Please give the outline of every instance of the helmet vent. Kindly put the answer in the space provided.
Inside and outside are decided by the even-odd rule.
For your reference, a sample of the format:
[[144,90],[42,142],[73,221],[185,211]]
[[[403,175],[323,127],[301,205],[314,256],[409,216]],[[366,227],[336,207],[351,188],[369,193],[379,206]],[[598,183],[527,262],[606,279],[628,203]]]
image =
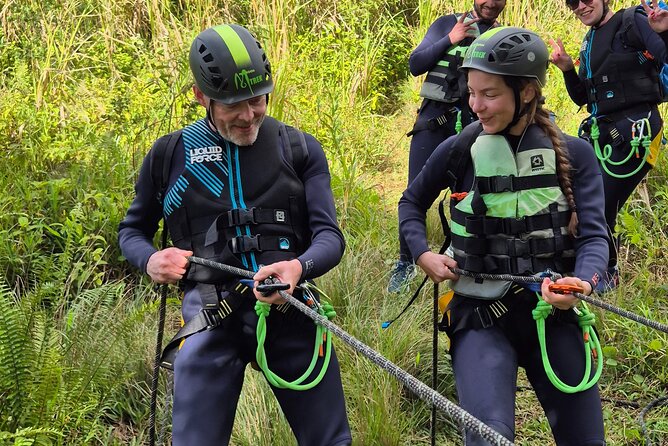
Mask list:
[[202,58],[204,62],[209,63],[211,63],[213,61],[213,57],[210,52],[209,54],[207,54]]
[[221,86],[222,85],[224,80],[222,77],[216,75],[212,75],[210,79],[211,79],[211,83],[215,90],[220,90]]
[[203,44],[201,44],[198,49],[199,54],[201,54],[205,52],[206,50],[207,52],[207,47]]
[[220,74],[221,72],[219,68],[220,67],[212,66],[210,67],[208,67],[209,72],[213,73]]
[[522,39],[518,36],[516,35],[514,35],[510,37],[510,41],[511,40],[518,44],[522,44],[523,43]]

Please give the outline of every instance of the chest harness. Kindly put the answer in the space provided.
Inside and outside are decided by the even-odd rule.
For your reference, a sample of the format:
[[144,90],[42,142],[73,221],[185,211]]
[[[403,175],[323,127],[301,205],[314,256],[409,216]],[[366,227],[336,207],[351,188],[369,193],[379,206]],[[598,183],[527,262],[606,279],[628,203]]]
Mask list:
[[[304,188],[300,175],[308,153],[303,133],[266,116],[254,145],[239,148],[210,129],[205,120],[200,120],[182,130],[180,150],[185,159],[184,168],[172,186],[164,193],[163,206],[165,221],[174,245],[185,250],[192,250],[197,257],[257,272],[260,266],[294,258],[303,253],[311,236],[308,226]],[[181,328],[164,350],[160,365],[171,369],[180,344],[190,335],[215,328],[247,299],[256,299],[251,291],[252,285],[231,274],[192,262],[183,281],[187,291],[199,294],[203,309]],[[293,383],[284,382],[270,372],[264,356],[265,320],[269,314],[270,306],[259,302],[255,309],[258,314],[258,362],[272,383],[288,386],[301,384],[306,376]],[[308,371],[309,376],[327,338],[320,329],[316,334],[316,355]],[[315,294],[304,291],[304,299],[316,300]],[[289,304],[275,306],[282,313],[288,312]],[[323,369],[327,368],[330,342],[328,344]],[[320,381],[321,373],[311,387]]]

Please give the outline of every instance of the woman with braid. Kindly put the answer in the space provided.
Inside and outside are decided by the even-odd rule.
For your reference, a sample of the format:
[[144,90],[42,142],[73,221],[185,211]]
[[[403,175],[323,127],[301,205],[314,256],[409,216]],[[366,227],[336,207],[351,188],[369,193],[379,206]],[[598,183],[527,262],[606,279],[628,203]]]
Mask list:
[[[548,47],[535,33],[519,28],[504,27],[491,30],[478,37],[468,49],[462,67],[466,72],[470,108],[480,119],[438,146],[419,175],[404,192],[399,204],[401,230],[416,262],[435,283],[449,280],[453,293],[441,325],[450,338],[450,350],[460,406],[510,440],[515,439],[514,410],[518,367],[522,366],[549,420],[556,445],[605,445],[600,397],[596,383],[601,370],[591,366],[590,341],[591,318],[586,322],[575,308],[579,301],[573,294],[558,294],[554,285],[573,286],[588,296],[607,267],[608,242],[602,206],[603,184],[591,146],[581,139],[562,134],[550,119],[541,96],[548,64]],[[443,189],[451,190],[451,242],[445,256],[429,250],[425,228],[425,213]],[[456,268],[472,273],[501,274],[516,281],[482,279],[452,272]],[[474,432],[466,432],[466,445],[488,444]],[[528,284],[510,276],[545,276],[540,284]],[[561,279],[550,272],[563,274]]]

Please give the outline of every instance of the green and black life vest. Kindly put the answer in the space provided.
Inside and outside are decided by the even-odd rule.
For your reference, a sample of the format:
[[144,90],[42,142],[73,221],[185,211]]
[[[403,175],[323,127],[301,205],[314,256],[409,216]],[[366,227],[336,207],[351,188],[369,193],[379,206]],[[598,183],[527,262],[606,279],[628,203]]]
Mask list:
[[[174,245],[182,249],[192,250],[196,256],[255,271],[261,265],[295,258],[305,250],[305,241],[309,241],[304,186],[288,156],[292,154],[288,133],[301,138],[306,151],[302,133],[283,124],[267,116],[260,129],[257,140],[253,145],[241,148],[221,138],[209,128],[204,119],[182,130],[185,167],[175,183],[165,194],[163,205],[166,223]],[[200,283],[220,284],[225,282],[224,273],[192,263],[185,280]]]
[[[603,27],[589,30],[583,41],[580,53],[580,65],[579,76],[584,81],[587,95],[588,111],[593,115],[598,116],[612,113],[642,104],[657,104],[662,101],[663,96],[659,80],[659,69],[656,63],[644,54],[644,48],[635,48],[631,34],[635,31],[629,27],[636,25],[623,20],[625,10],[620,10],[613,15]],[[637,51],[621,52],[611,50],[613,42],[618,36],[624,45]]]
[[[571,214],[567,201],[559,185],[556,155],[551,141],[537,125],[530,125],[515,153],[504,136],[481,133],[470,148],[470,153],[474,171],[474,181],[471,190],[462,201],[451,201],[451,228],[452,240],[449,252],[463,270],[496,274],[530,275],[550,269],[562,273],[573,272],[575,255],[573,241],[567,229]],[[480,298],[495,298],[503,295],[509,286],[509,282],[489,281],[486,292],[479,282],[471,287],[473,279],[462,277],[452,283],[454,291],[463,295]]]
[[[464,39],[457,44],[450,47],[442,59],[437,63],[433,69],[428,72],[421,88],[420,96],[424,98],[447,103],[453,103],[459,101],[465,91],[465,76],[459,69],[463,61],[465,53],[470,45],[480,33],[477,23],[472,24],[471,36]],[[471,13],[467,13],[467,17],[465,23],[475,18]],[[462,14],[458,14],[456,18],[458,21]]]

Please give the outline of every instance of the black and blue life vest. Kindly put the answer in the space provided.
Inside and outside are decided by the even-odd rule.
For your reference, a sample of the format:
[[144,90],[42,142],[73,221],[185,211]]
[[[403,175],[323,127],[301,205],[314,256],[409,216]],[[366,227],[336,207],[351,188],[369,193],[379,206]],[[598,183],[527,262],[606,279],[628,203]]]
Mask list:
[[[305,250],[305,242],[310,241],[307,218],[304,187],[291,159],[287,126],[267,116],[260,129],[256,142],[252,146],[240,147],[222,138],[209,127],[205,118],[183,129],[181,137],[185,160],[184,168],[173,185],[166,191],[163,202],[165,219],[173,244],[181,249],[192,250],[196,256],[250,270],[257,270],[262,265],[295,258]],[[184,280],[201,283],[221,284],[234,279],[218,271],[192,263]],[[302,133],[290,127],[292,135],[301,137],[305,149]]]
[[[659,80],[659,70],[656,63],[644,54],[644,48],[635,48],[629,36],[632,31],[629,27],[633,25],[624,20],[624,10],[620,10],[612,16],[606,24],[600,28],[591,28],[584,38],[580,52],[580,64],[579,75],[585,84],[587,97],[588,110],[594,117],[609,114],[642,104],[656,104],[662,102],[663,96]],[[612,44],[618,37],[628,51],[613,51]]]

